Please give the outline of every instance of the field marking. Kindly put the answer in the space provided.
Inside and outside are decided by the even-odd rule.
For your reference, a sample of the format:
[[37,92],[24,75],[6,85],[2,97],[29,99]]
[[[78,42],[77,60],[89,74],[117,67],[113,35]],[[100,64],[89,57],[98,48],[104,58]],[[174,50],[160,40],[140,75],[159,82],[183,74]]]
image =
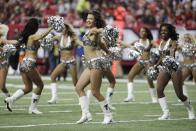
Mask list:
[[[64,103],[60,104],[56,103],[58,104],[45,104],[43,105],[39,104],[38,107],[55,107],[70,106],[76,106],[80,107],[81,106],[77,103],[71,104],[62,104]],[[147,103],[151,105],[152,104],[154,105],[157,104],[159,103],[145,102],[122,102],[116,103],[114,102],[111,104],[116,105],[125,105],[140,104],[147,104]],[[29,107],[29,105],[15,105],[12,107],[16,108],[20,108]],[[176,101],[167,101],[169,104],[176,103],[178,102]],[[94,103],[90,103],[90,106],[95,105],[97,105],[97,102],[92,102]],[[191,100],[191,103],[195,103],[196,101],[196,100]],[[4,106],[0,106],[0,108],[2,107],[6,107]]]
[[[40,124],[36,124],[22,125],[18,125],[4,126],[0,126],[1,129],[12,128],[24,128],[33,127],[46,126],[50,126],[65,125],[79,125],[74,122],[69,122],[71,123],[52,123]],[[137,120],[121,121],[113,121],[115,122],[111,123],[112,126],[112,124],[125,123],[145,122],[148,122],[161,121],[157,119],[149,119],[145,120],[143,119],[141,120]],[[188,120],[188,118],[179,118],[177,119],[173,119],[163,120],[166,121],[177,121]],[[83,123],[86,124],[102,124],[102,122],[86,122],[88,123]]]
[[[20,75],[12,76],[14,75],[8,75],[7,78],[10,79],[20,79],[22,82],[21,77]],[[147,83],[147,80],[146,80],[142,78],[140,79],[136,79],[135,78],[134,83]],[[116,79],[116,83],[126,83],[129,81],[126,79]],[[192,81],[185,81],[185,84],[191,85],[195,85],[196,84]],[[50,76],[42,76],[42,78],[41,76],[42,80],[50,80]],[[67,77],[65,82],[66,84],[66,81],[72,81],[71,77]],[[104,78],[103,77],[103,82],[108,82],[108,80]],[[171,80],[169,83],[170,84],[172,84]],[[65,86],[67,85],[62,84]],[[156,83],[156,81],[153,82]]]
[[63,111],[49,111],[47,112],[54,113],[69,113],[74,111],[70,110],[65,110]]
[[151,114],[153,115],[144,115],[144,117],[160,117],[162,115],[155,115]]

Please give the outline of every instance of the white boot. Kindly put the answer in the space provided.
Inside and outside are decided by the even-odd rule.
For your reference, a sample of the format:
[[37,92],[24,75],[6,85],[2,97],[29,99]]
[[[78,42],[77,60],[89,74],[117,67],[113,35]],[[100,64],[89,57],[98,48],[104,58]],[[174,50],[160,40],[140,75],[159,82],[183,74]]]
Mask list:
[[90,104],[90,100],[92,95],[92,93],[90,89],[88,91],[87,89],[86,95],[88,99],[88,104]]
[[188,94],[187,88],[184,84],[183,87],[183,94],[187,97],[189,97]]
[[114,89],[110,87],[108,88],[107,89],[106,96],[106,100],[108,103],[108,105],[111,110],[115,110],[115,107],[112,106],[112,101],[111,103]]
[[[188,99],[189,96],[188,95],[187,86],[183,85],[183,93]],[[179,100],[178,98],[178,102],[181,102],[180,98]]]
[[128,93],[128,97],[124,99],[124,102],[136,101],[135,100],[133,93],[133,82],[128,82],[127,85]]
[[11,94],[2,92],[2,95],[4,99],[8,97],[10,97],[10,95]]
[[170,114],[167,103],[166,97],[162,97],[164,98],[159,98],[158,100],[160,105],[163,112],[163,115],[157,119],[159,120],[163,120],[170,119]]
[[82,116],[81,116],[80,120],[79,120],[75,123],[80,124],[93,120],[92,119],[92,117],[90,112],[89,111],[89,106],[88,102],[89,104],[87,96],[83,96],[79,98],[79,100],[82,112]]
[[5,100],[5,101],[7,105],[7,109],[11,112],[12,112],[12,108],[15,101],[22,97],[24,95],[24,91],[21,89],[17,90],[11,97],[7,97]]
[[190,120],[194,120],[195,119],[195,115],[194,110],[191,104],[190,103],[190,102],[187,98],[187,100],[183,102],[188,112],[188,117]]
[[157,97],[156,88],[149,88],[150,95],[152,100],[152,103],[158,103]]
[[50,104],[55,104],[57,101],[57,84],[55,83],[51,83],[50,85],[52,97],[51,98],[48,102]]
[[41,96],[34,93],[32,93],[31,105],[29,107],[29,112],[28,110],[29,114],[42,114],[42,112],[40,112],[37,108],[37,104],[39,101],[40,97]]
[[104,114],[104,119],[102,123],[103,124],[109,124],[113,122],[112,114],[109,109],[109,107],[106,101],[106,100],[99,102],[101,108]]

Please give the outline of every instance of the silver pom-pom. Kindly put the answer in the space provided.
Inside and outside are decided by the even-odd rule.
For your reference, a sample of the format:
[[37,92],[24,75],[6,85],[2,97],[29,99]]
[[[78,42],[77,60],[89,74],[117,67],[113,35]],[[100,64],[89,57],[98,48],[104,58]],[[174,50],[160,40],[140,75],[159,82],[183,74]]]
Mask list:
[[52,26],[54,29],[55,30],[58,32],[62,32],[63,31],[65,27],[64,22],[64,18],[59,16],[52,16],[48,17],[48,20],[47,21],[49,26]]
[[162,64],[163,62],[163,66],[167,67],[169,70],[173,70],[176,71],[178,69],[179,65],[179,64],[175,59],[175,58],[171,56],[167,56],[163,59]]
[[196,44],[189,43],[185,43],[182,49],[182,53],[186,56],[195,56],[196,55],[196,51],[194,49],[196,48]]
[[129,52],[130,50],[129,57],[132,59],[137,59],[140,55],[140,53],[138,51],[130,49]]
[[158,76],[159,71],[158,73],[158,71],[159,70],[153,67],[149,67],[147,71],[147,76],[152,80],[156,80]]
[[157,63],[160,57],[160,53],[158,49],[156,48],[152,48],[150,51],[150,63],[153,64]]
[[14,55],[16,52],[16,47],[14,45],[10,44],[7,44],[3,46],[3,48],[4,56],[8,58],[10,55]]
[[6,53],[2,51],[0,53],[0,59],[6,59]]
[[144,45],[138,42],[137,41],[134,45],[134,46],[137,50],[138,52],[142,53],[143,52],[145,48]]
[[112,56],[108,56],[111,58],[109,59],[116,60],[121,60],[122,58],[121,48],[117,47],[111,47],[108,49],[112,52]]
[[54,35],[55,34],[49,33],[46,37],[42,39],[40,46],[44,49],[47,50],[51,50],[53,47],[53,41],[54,43],[53,39]]
[[108,25],[104,27],[103,34],[105,40],[107,45],[109,46],[107,47],[116,47],[117,45],[117,40],[119,36],[119,32],[117,28],[115,27],[110,26],[112,25]]

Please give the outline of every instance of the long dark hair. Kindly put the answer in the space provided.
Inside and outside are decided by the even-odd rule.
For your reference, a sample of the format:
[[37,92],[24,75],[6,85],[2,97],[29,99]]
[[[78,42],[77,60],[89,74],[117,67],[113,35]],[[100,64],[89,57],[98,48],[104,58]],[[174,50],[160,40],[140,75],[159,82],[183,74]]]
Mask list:
[[149,29],[146,27],[141,27],[146,31],[147,35],[146,37],[151,41],[153,40],[153,36],[150,30],[151,29]]
[[91,10],[93,11],[89,11],[88,14],[92,14],[94,16],[95,20],[95,24],[97,28],[103,28],[107,25],[106,24],[102,16],[101,17],[101,13],[97,10]]
[[38,19],[34,18],[31,18],[27,24],[25,26],[23,30],[19,36],[19,41],[22,45],[22,43],[27,44],[28,37],[31,35],[36,33],[38,29],[39,25]]
[[179,37],[179,35],[176,31],[176,28],[172,25],[167,23],[163,23],[163,25],[162,23],[159,29],[159,35],[160,37],[161,29],[164,25],[169,31],[169,38],[173,39],[171,40],[176,40],[177,41]]

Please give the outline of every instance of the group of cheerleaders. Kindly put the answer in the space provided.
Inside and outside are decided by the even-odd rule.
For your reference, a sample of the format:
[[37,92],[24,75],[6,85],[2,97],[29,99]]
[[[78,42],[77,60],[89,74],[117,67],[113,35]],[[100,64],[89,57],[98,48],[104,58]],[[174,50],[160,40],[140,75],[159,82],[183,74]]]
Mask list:
[[[39,46],[50,47],[50,42],[46,39],[52,30],[56,30],[61,31],[60,35],[52,36],[49,40],[58,40],[61,53],[60,64],[58,64],[51,74],[51,92],[52,96],[48,103],[53,104],[57,102],[57,84],[56,79],[58,75],[65,70],[69,69],[76,92],[78,96],[82,114],[81,118],[75,123],[79,124],[87,122],[92,120],[92,116],[89,110],[89,98],[84,89],[90,84],[90,92],[97,100],[104,114],[103,124],[108,124],[113,122],[111,110],[116,108],[112,106],[111,101],[116,83],[115,78],[110,69],[112,60],[119,59],[120,48],[117,46],[119,42],[116,38],[118,35],[118,31],[113,27],[107,26],[100,12],[93,10],[88,13],[86,20],[86,26],[88,30],[83,37],[82,41],[79,40],[71,25],[63,21],[60,24],[61,19],[55,20],[55,17],[51,18],[49,22],[49,28],[44,32],[40,34],[36,33],[39,27],[39,23],[37,19],[31,18],[24,28],[17,40],[8,40],[4,37],[8,31],[8,26],[1,24],[0,27],[0,79],[0,88],[4,97],[4,101],[8,110],[12,112],[14,103],[23,96],[33,91],[28,113],[33,114],[42,114],[37,107],[44,85],[39,73],[36,69],[36,57]],[[196,47],[195,38],[189,34],[184,34],[183,44],[178,44],[178,35],[173,25],[164,23],[159,27],[160,44],[156,45],[153,41],[152,35],[149,29],[144,27],[140,31],[140,39],[132,43],[121,42],[122,48],[131,48],[130,55],[137,57],[137,62],[131,69],[128,75],[128,84],[127,82],[128,95],[124,102],[135,101],[133,83],[134,78],[143,70],[146,72],[149,89],[152,99],[152,103],[159,103],[163,113],[158,119],[163,120],[170,119],[170,114],[164,90],[170,80],[172,81],[175,92],[177,96],[182,102],[186,108],[188,113],[188,118],[192,120],[195,119],[194,110],[187,96],[184,84],[184,82],[189,75],[192,75],[195,82],[196,82],[196,68],[195,57]],[[11,95],[10,94],[6,87],[6,79],[8,71],[8,57],[21,47],[25,47],[25,55],[19,67],[24,85],[24,89],[19,89]],[[83,62],[86,67],[78,79],[77,75],[76,62],[74,55],[74,50],[78,45],[82,46],[84,50]],[[106,98],[101,94],[100,90],[103,76],[107,78],[109,82],[109,86],[107,89]],[[184,59],[181,63],[175,60],[176,56],[176,51],[181,51],[183,55]],[[153,83],[154,78],[157,81],[156,89]],[[33,90],[33,84],[37,87]]]

